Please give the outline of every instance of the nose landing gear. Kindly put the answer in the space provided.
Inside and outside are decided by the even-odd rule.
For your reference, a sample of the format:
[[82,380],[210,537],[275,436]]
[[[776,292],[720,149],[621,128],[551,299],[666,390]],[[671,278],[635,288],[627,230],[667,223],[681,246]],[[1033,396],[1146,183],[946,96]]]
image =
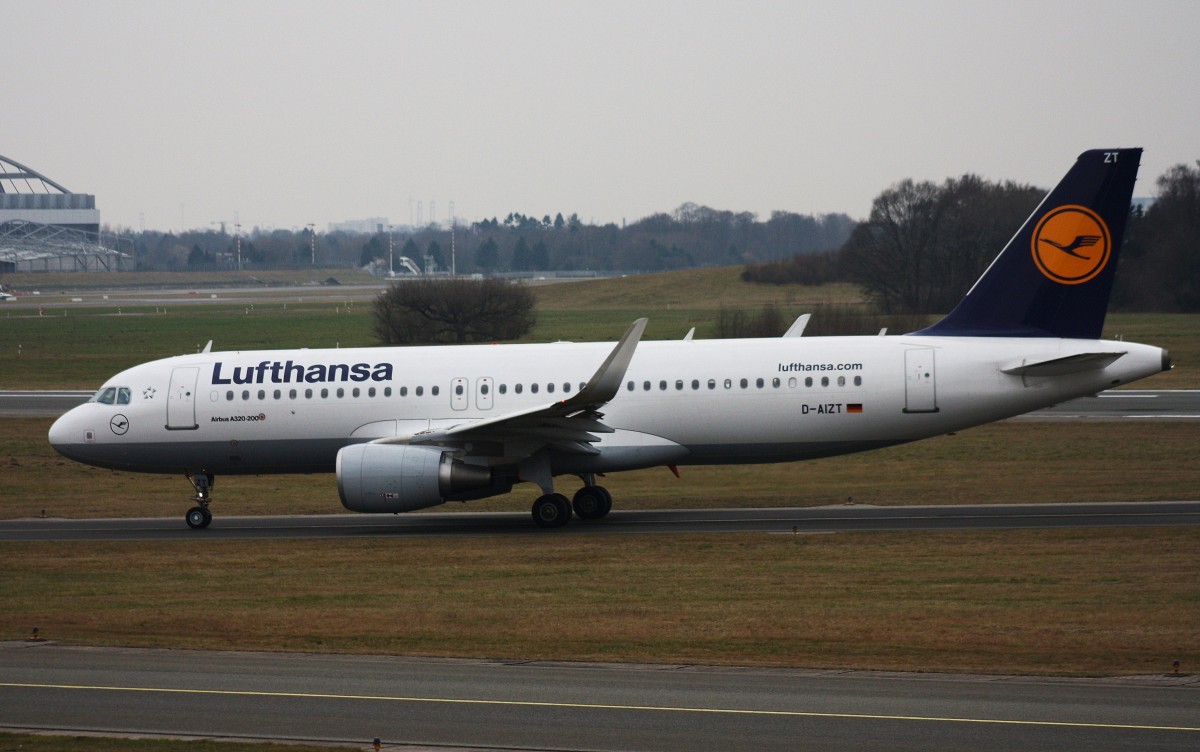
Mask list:
[[195,495],[191,496],[191,500],[196,501],[198,505],[189,509],[185,516],[185,520],[188,526],[193,529],[202,529],[208,527],[212,520],[212,515],[208,508],[211,498],[211,489],[216,478],[206,473],[199,473],[194,476],[186,475],[195,490]]

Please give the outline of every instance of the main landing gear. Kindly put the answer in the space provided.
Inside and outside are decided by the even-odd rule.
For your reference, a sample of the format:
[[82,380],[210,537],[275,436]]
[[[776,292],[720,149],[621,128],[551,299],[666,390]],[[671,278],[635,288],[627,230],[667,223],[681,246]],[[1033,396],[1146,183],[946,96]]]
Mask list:
[[190,498],[199,504],[189,509],[185,516],[185,520],[188,526],[193,529],[200,529],[207,528],[212,520],[212,515],[208,508],[211,498],[211,489],[215,481],[214,477],[205,473],[199,473],[194,476],[186,476],[193,486],[196,493]]
[[583,519],[590,520],[603,518],[611,511],[613,500],[607,489],[594,483],[594,477],[584,477],[585,484],[574,496],[570,503],[564,495],[557,493],[549,493],[537,498],[532,507],[532,514],[535,524],[543,528],[555,528],[565,526],[573,513]]

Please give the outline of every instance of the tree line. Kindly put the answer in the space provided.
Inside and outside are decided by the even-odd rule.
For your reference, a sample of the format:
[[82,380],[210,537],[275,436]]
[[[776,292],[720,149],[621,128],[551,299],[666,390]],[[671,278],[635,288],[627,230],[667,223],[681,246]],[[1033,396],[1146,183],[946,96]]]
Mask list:
[[[763,222],[753,213],[724,211],[688,203],[669,213],[658,213],[625,225],[584,223],[577,214],[536,217],[516,213],[450,228],[440,225],[363,235],[343,232],[310,234],[308,230],[252,230],[241,238],[242,268],[312,265],[315,247],[316,265],[335,267],[374,267],[385,272],[389,256],[410,258],[419,268],[445,272],[453,266],[458,274],[612,271],[645,272],[758,262],[839,248],[857,224],[846,214],[806,215],[776,210]],[[122,250],[129,250],[127,238],[131,236],[139,270],[174,270],[236,268],[237,240],[232,234],[212,229],[178,233],[123,233]]]
[[[819,284],[837,281],[857,283],[880,311],[892,313],[943,313],[952,309],[1046,194],[1046,190],[1010,182],[991,182],[970,174],[941,183],[901,181],[876,196],[868,219],[858,224],[845,242],[836,250],[747,265],[742,278],[748,281],[773,284]],[[1200,311],[1200,160],[1195,166],[1177,165],[1156,180],[1157,198],[1146,209],[1139,203],[1131,207],[1112,302],[1114,308],[1129,310]]]

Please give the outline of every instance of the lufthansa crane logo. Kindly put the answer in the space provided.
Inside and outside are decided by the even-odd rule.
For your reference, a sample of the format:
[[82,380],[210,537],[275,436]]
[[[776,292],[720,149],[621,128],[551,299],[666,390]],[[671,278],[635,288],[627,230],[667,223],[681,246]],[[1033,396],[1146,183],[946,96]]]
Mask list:
[[1048,278],[1061,284],[1072,285],[1084,283],[1094,278],[1107,266],[1111,255],[1111,234],[1102,218],[1089,208],[1077,205],[1064,205],[1050,211],[1041,218],[1033,232],[1031,246],[1033,258],[1039,270]]

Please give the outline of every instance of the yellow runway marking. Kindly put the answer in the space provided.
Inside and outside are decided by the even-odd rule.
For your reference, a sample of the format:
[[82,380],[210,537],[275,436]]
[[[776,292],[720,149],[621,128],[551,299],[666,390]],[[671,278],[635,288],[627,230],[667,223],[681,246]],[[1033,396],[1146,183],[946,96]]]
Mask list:
[[450,704],[609,710],[781,717],[912,721],[1045,727],[1169,731],[1200,732],[1200,727],[1021,720],[824,712],[719,708],[700,708],[536,701],[337,694],[167,688],[155,688],[19,683],[0,682],[0,687],[19,688],[102,691],[273,698],[372,701],[382,702]]

